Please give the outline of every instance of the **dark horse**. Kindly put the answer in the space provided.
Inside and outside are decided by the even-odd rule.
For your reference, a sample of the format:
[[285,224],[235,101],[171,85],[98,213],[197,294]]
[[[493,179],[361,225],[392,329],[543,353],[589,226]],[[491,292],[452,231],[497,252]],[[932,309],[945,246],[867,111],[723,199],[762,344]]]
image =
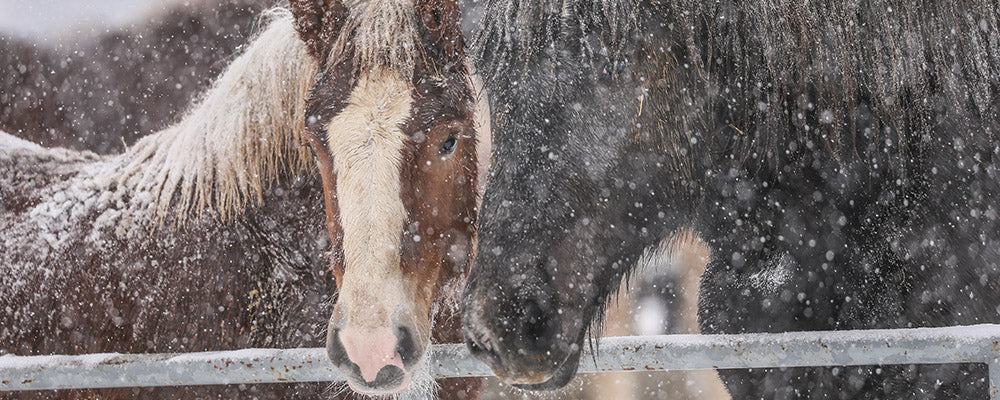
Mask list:
[[[997,3],[983,0],[925,1],[694,1],[561,1],[493,0],[488,3],[478,46],[478,65],[490,94],[495,158],[484,197],[476,262],[465,293],[466,340],[472,350],[505,381],[535,390],[564,386],[574,375],[588,328],[599,326],[605,303],[647,249],[691,225],[712,250],[701,285],[699,315],[703,333],[726,333],[916,327],[999,322],[1000,286],[1000,38]],[[985,368],[979,365],[772,369],[721,372],[734,398],[980,398],[986,395]]]
[[[19,354],[200,351],[250,347],[308,347],[326,338],[329,355],[357,392],[426,394],[433,389],[425,351],[430,342],[460,340],[456,297],[470,262],[475,223],[477,161],[473,87],[465,61],[457,7],[452,1],[292,2],[292,13],[274,10],[269,26],[224,72],[201,101],[176,124],[141,139],[121,154],[109,156],[43,147],[0,133],[0,301],[0,352]],[[235,397],[240,387],[202,388],[200,394],[175,389],[99,391],[92,396]],[[241,395],[278,398],[321,395],[325,385],[253,387]],[[450,381],[442,394],[469,397],[479,383]],[[47,392],[51,396],[79,397],[83,394]],[[336,298],[332,312],[322,304]]]

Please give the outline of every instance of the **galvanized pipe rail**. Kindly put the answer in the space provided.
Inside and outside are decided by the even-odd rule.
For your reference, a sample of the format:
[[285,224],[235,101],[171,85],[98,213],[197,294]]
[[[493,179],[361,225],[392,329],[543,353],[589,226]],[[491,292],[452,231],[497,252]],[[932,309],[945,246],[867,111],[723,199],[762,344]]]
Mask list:
[[[600,340],[596,360],[588,350],[581,359],[580,372],[641,371],[762,368],[767,367],[813,367],[906,364],[985,363],[989,366],[990,398],[1000,400],[1000,324],[975,326],[886,330],[801,332],[765,334],[724,335],[671,335],[636,337],[608,337]],[[0,391],[126,387],[292,382],[341,381],[344,377],[330,364],[323,348],[253,349],[233,351],[175,354],[97,354],[73,356],[0,356]],[[463,344],[432,345],[430,356],[435,376],[439,378],[489,376],[493,373],[469,354]]]

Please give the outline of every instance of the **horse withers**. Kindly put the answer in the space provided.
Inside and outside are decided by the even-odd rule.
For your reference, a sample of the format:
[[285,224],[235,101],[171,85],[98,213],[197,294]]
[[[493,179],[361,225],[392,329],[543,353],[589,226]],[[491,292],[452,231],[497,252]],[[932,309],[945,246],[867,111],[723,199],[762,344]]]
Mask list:
[[[470,262],[475,223],[477,158],[473,87],[464,59],[456,8],[449,2],[343,3],[292,2],[295,24],[279,10],[267,29],[226,70],[200,103],[177,124],[140,140],[120,155],[106,156],[40,147],[5,135],[0,142],[0,175],[2,179],[0,264],[4,269],[0,304],[0,348],[4,353],[159,352],[200,351],[245,347],[308,346],[328,333],[330,358],[345,374],[351,387],[368,394],[433,391],[425,350],[431,341],[461,341],[456,296]],[[313,393],[312,389],[251,387],[245,390],[264,397]],[[450,383],[442,395],[473,396],[478,382]],[[322,303],[336,296],[332,319]],[[332,249],[332,264],[320,261],[327,247]],[[207,394],[238,388],[202,388]],[[170,389],[147,389],[168,397]]]
[[[492,100],[494,161],[480,212],[479,246],[464,300],[467,344],[506,382],[537,390],[563,386],[574,376],[589,328],[599,327],[604,305],[644,253],[691,225],[712,251],[700,288],[699,321],[703,333],[728,333],[939,326],[1000,321],[1000,225],[999,68],[997,4],[983,0],[900,2],[779,1],[541,1],[495,0],[487,2],[476,61]],[[734,398],[983,398],[986,392],[985,366],[971,365],[764,369],[720,372]]]

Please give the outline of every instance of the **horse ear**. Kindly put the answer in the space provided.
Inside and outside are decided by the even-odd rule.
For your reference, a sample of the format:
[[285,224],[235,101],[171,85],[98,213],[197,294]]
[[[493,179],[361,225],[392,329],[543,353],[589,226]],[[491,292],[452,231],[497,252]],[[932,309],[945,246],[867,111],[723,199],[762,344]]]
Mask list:
[[342,24],[343,17],[346,13],[346,9],[340,0],[290,0],[290,8],[295,20],[295,27],[300,37],[306,45],[309,53],[322,63],[325,61],[333,41]]

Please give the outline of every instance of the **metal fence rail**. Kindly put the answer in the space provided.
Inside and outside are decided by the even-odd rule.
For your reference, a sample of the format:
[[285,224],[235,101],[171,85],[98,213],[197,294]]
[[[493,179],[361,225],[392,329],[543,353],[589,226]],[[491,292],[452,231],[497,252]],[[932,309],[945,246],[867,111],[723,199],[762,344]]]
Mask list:
[[[596,360],[588,350],[582,358],[580,372],[641,371],[759,368],[768,367],[802,367],[907,364],[984,363],[989,365],[990,399],[1000,399],[1000,325],[976,325],[976,326],[887,330],[802,332],[766,334],[725,335],[673,335],[605,338],[600,340]],[[74,356],[0,356],[0,391],[254,383],[337,381],[344,379],[328,360],[324,348],[298,349],[254,349],[233,351],[173,354],[97,354]],[[488,368],[476,360],[459,344],[432,345],[430,356],[436,378],[492,376]]]

